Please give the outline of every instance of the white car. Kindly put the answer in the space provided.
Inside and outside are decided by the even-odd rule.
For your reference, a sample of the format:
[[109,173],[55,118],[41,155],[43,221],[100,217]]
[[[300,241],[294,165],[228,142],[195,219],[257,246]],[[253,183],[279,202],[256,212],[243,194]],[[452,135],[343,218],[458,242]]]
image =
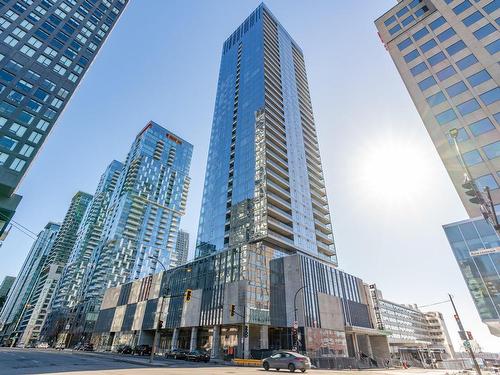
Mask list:
[[44,349],[50,348],[49,347],[48,343],[44,342],[37,344],[37,348]]

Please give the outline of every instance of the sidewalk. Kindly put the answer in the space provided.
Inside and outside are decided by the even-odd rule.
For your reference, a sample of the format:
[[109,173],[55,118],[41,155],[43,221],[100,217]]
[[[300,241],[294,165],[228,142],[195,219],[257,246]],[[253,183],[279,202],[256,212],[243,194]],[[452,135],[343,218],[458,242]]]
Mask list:
[[[119,354],[108,352],[94,352],[74,351],[70,350],[73,354],[103,357],[107,357],[114,361],[140,365],[148,367],[193,367],[199,365],[199,363],[182,360],[171,359],[160,356],[156,356],[152,363],[149,362],[150,358],[149,356],[140,356]],[[233,365],[218,359],[212,359],[205,366],[219,366],[224,365],[229,366]]]

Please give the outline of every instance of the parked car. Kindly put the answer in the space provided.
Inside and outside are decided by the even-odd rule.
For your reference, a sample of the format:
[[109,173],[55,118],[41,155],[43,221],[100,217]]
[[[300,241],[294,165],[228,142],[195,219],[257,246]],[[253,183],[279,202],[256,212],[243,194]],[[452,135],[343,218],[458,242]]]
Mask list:
[[117,353],[124,354],[133,354],[134,350],[133,349],[130,345],[119,345],[117,349]]
[[263,367],[267,372],[271,367],[277,370],[282,369],[287,369],[291,372],[296,372],[294,371],[299,370],[304,373],[306,370],[311,368],[311,362],[309,358],[300,354],[294,352],[284,351],[279,351],[267,358],[263,359]]
[[210,355],[206,352],[202,350],[193,350],[195,351],[188,352],[186,355],[186,360],[190,361],[203,362],[208,363],[210,360]]
[[63,343],[58,343],[53,347],[57,350],[64,350],[65,348],[65,344]]
[[50,348],[49,347],[48,343],[44,342],[37,344],[37,348],[44,349]]
[[83,345],[80,350],[87,351],[94,351],[93,344],[91,343],[87,343]]
[[141,356],[150,355],[152,350],[151,346],[143,344],[144,345],[139,345],[135,347],[133,353]]
[[187,351],[183,349],[174,349],[170,351],[165,355],[169,358],[180,359],[186,359]]

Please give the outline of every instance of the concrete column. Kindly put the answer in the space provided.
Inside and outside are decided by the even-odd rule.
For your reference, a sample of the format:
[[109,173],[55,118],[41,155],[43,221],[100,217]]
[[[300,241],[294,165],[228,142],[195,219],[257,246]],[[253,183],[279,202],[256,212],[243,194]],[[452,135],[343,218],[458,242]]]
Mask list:
[[191,331],[190,346],[190,351],[194,351],[197,347],[197,334],[198,328],[196,327],[192,327]]
[[368,352],[367,354],[371,357],[373,358],[374,357],[372,348],[370,338],[367,334],[365,337],[366,337],[366,345]]
[[268,329],[269,327],[265,325],[264,325],[260,327],[260,349],[268,349],[269,347],[269,343],[268,338],[269,340],[268,333]]
[[213,358],[217,358],[219,357],[220,339],[220,326],[214,326],[213,329],[212,343],[211,356]]
[[172,350],[177,349],[178,345],[179,332],[179,328],[174,328],[172,338],[171,348]]

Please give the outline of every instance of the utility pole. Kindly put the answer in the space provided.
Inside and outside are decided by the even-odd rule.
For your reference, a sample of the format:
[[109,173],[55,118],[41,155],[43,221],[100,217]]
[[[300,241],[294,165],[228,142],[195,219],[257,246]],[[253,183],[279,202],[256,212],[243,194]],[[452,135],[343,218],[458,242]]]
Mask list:
[[470,356],[474,366],[475,370],[478,375],[481,375],[481,371],[473,351],[469,340],[465,331],[457,310],[452,297],[449,293],[449,298],[454,310],[455,314],[455,319],[459,328],[459,334],[461,338],[465,338],[463,344]]

